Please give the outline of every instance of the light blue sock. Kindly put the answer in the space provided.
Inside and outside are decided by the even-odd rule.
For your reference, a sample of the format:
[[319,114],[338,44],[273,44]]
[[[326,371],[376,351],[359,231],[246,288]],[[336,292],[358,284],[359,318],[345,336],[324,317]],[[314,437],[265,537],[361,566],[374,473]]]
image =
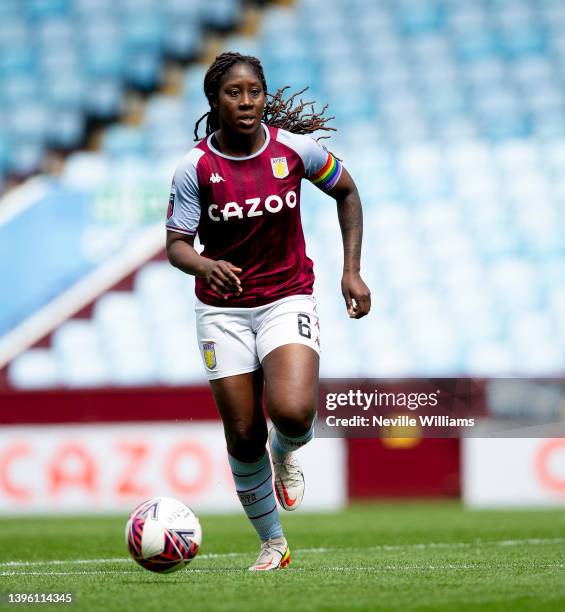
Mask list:
[[310,428],[306,433],[298,437],[290,437],[283,434],[274,426],[274,430],[271,441],[271,448],[274,460],[277,461],[282,461],[286,455],[299,449],[313,439],[315,427],[315,417]]
[[228,458],[231,468],[238,496],[247,515],[262,541],[282,536],[283,534],[273,489],[271,465],[267,451],[259,461],[253,463],[241,462],[228,454]]

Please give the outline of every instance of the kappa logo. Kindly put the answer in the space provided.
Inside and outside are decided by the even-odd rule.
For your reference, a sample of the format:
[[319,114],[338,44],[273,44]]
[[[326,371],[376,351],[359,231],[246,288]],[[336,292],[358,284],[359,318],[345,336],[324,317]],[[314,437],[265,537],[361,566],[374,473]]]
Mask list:
[[206,366],[209,370],[213,370],[217,365],[215,349],[215,343],[210,341],[202,343],[202,347],[204,360]]
[[222,176],[217,173],[212,173],[210,177],[210,182],[212,183],[216,183],[225,182],[225,180]]
[[275,178],[283,179],[289,175],[289,171],[286,157],[279,157],[277,158],[271,158],[271,162],[273,174]]

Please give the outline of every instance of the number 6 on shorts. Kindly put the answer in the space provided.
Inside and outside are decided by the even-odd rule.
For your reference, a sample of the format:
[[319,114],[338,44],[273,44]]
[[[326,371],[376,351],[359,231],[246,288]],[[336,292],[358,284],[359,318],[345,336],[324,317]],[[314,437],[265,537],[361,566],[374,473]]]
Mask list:
[[308,339],[311,339],[310,316],[304,313],[297,314],[298,331],[299,335]]

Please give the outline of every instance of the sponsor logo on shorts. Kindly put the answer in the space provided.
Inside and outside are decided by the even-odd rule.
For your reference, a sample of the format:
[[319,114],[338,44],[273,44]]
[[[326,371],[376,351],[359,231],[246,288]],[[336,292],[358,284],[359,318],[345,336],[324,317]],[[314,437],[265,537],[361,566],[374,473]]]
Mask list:
[[202,346],[204,361],[207,368],[211,370],[215,368],[217,364],[215,349],[215,342],[203,342]]

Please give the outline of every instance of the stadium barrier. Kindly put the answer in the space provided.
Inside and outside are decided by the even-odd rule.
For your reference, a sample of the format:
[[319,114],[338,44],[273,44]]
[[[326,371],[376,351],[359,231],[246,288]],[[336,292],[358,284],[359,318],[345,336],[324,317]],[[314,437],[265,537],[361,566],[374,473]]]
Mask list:
[[[157,495],[170,495],[185,499],[201,511],[213,513],[236,511],[238,507],[226,458],[223,430],[208,386],[184,387],[110,388],[82,390],[0,391],[0,513],[125,512],[142,499]],[[308,483],[305,511],[334,511],[352,500],[393,497],[461,497],[469,507],[552,506],[565,504],[565,442],[556,436],[555,424],[547,437],[500,437],[487,428],[498,422],[491,410],[502,410],[512,395],[501,402],[500,388],[493,394],[499,381],[490,383],[489,417],[480,421],[484,428],[469,437],[434,438],[423,435],[354,438],[324,437],[320,419],[318,440],[300,451]],[[476,385],[475,401],[482,406],[487,395],[486,385]],[[325,393],[336,382],[322,381],[320,392]],[[510,388],[532,401],[535,396],[527,395],[513,384]],[[547,394],[548,386],[539,387]]]
[[[126,511],[141,499],[162,493],[186,499],[200,510],[208,512],[230,512],[238,508],[226,459],[223,432],[209,387],[159,388],[29,391],[3,391],[0,397],[0,513],[69,512],[105,512]],[[400,440],[393,441],[323,438],[301,450],[301,459],[308,477],[308,492],[304,504],[304,510],[332,511],[342,507],[350,499],[379,496],[457,496],[459,492],[458,440],[413,440],[407,445]]]
[[463,500],[469,507],[546,507],[565,506],[565,438],[522,438],[510,439],[488,438],[471,438],[464,440],[462,448],[463,482]]
[[[182,499],[202,512],[215,513],[237,511],[239,506],[226,456],[223,431],[209,388],[102,389],[85,391],[7,392],[0,394],[0,513],[87,513],[126,512],[147,497],[167,495]],[[302,450],[301,459],[309,476],[308,495],[303,505],[306,511],[334,511],[344,506],[347,500],[346,475],[346,448],[342,439],[326,439]]]

